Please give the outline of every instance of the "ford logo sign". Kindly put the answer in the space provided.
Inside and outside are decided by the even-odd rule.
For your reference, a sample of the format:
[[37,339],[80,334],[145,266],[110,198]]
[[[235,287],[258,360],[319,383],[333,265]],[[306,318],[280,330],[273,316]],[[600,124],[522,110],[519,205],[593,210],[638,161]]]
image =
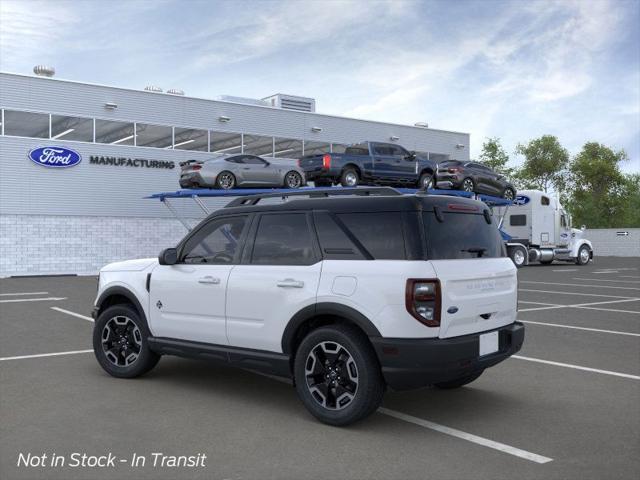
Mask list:
[[80,163],[82,159],[81,155],[75,151],[67,148],[55,146],[49,146],[45,147],[39,147],[31,150],[28,155],[29,159],[35,163],[42,166],[56,168],[65,168],[74,166]]
[[517,195],[515,200],[513,201],[514,205],[524,205],[530,202],[530,198],[528,196],[522,195]]

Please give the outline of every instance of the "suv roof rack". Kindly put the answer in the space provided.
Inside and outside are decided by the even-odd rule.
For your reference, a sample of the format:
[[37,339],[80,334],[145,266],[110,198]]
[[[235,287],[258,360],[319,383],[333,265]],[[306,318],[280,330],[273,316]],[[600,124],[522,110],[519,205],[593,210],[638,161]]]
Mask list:
[[268,193],[239,197],[235,199],[225,206],[225,208],[240,206],[250,206],[258,204],[261,200],[269,198],[280,198],[284,199],[290,197],[305,196],[311,198],[327,198],[331,196],[343,196],[347,195],[366,196],[400,196],[404,194],[392,187],[372,187],[334,188],[328,187],[324,189],[313,188],[306,191],[301,189],[289,192]]

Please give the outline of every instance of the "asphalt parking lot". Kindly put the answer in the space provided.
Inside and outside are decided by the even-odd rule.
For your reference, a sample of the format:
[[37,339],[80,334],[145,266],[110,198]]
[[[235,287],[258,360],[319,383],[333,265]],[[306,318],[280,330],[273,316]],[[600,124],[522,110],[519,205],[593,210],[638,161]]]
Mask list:
[[[89,314],[96,290],[94,277],[9,278],[0,280],[0,479],[152,478],[267,479],[385,478],[598,479],[637,479],[640,475],[640,258],[601,257],[585,267],[563,264],[527,267],[519,271],[519,318],[527,327],[525,345],[519,355],[485,372],[479,380],[461,389],[446,391],[432,389],[386,394],[383,408],[367,420],[345,429],[322,425],[309,416],[289,384],[247,371],[166,356],[150,374],[136,380],[116,380],[102,371],[91,352],[92,323]],[[69,455],[74,452],[101,455],[111,452],[119,458],[130,459],[134,453],[147,459],[145,467],[118,462],[112,467],[17,467],[20,453]],[[169,455],[206,455],[206,467],[154,467],[150,461],[154,452]]]

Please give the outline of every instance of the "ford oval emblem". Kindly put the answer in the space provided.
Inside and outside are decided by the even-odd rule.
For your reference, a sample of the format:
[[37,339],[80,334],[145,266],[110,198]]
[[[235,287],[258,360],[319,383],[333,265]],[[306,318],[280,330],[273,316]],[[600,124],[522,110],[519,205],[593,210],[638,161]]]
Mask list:
[[455,314],[458,310],[458,307],[454,306],[447,308],[447,313],[451,314]]
[[65,168],[74,166],[80,163],[82,159],[81,155],[75,151],[67,148],[56,146],[48,146],[44,147],[39,147],[31,150],[28,155],[29,159],[35,163],[44,167],[59,168]]
[[518,206],[520,205],[524,205],[530,202],[530,198],[528,196],[522,195],[517,195],[515,200],[513,202],[514,205]]

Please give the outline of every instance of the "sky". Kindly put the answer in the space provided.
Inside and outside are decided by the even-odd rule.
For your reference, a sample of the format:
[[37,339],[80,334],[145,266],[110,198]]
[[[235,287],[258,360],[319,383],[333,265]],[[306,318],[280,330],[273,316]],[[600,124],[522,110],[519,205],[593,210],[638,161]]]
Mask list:
[[55,66],[58,78],[138,89],[150,84],[165,88],[180,88],[190,96],[209,98],[225,95],[262,98],[279,92],[316,98],[317,112],[402,124],[426,122],[433,128],[471,133],[471,158],[478,156],[486,137],[499,137],[516,166],[524,159],[514,154],[516,145],[545,134],[554,134],[573,156],[586,141],[597,141],[629,155],[622,170],[640,173],[640,0],[608,0],[416,1],[410,0],[364,1],[301,0],[297,1],[99,0],[58,1],[0,0],[0,71],[29,74],[36,63]]

